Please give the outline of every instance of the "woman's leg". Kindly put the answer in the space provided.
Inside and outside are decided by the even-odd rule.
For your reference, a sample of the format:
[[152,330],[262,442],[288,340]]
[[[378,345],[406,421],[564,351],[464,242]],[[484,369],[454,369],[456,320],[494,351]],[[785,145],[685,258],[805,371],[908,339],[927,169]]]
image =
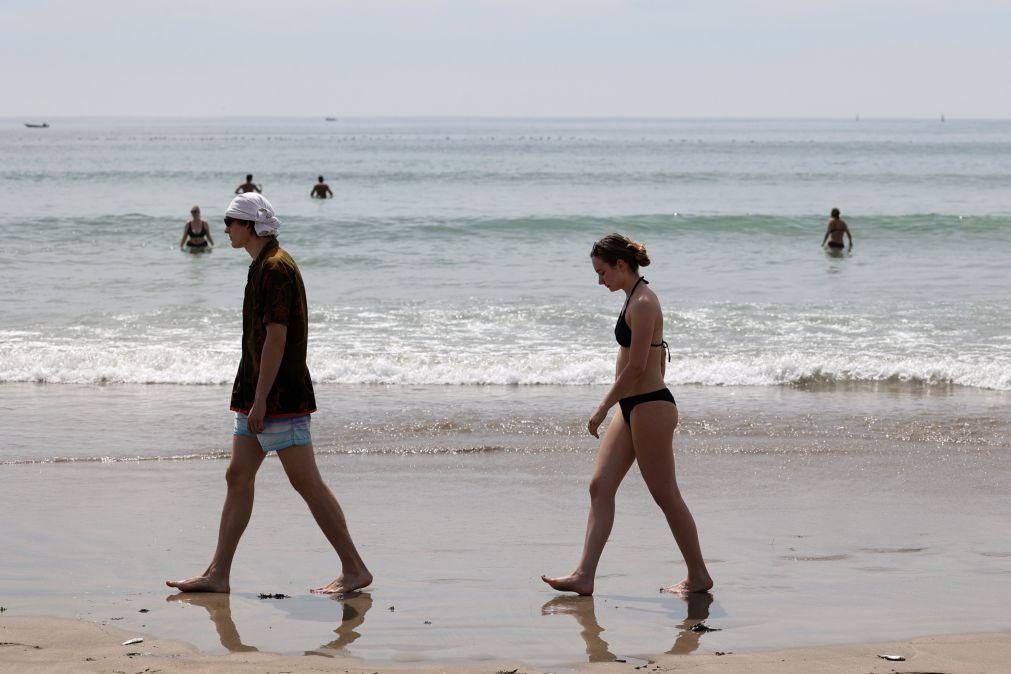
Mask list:
[[581,560],[575,571],[568,576],[551,578],[542,575],[542,579],[556,590],[576,592],[581,595],[592,595],[597,565],[612,528],[614,519],[616,493],[621,482],[634,461],[635,455],[632,445],[632,435],[619,409],[615,414],[601,444],[589,490],[591,502]]
[[631,434],[640,471],[652,496],[663,512],[687,566],[687,579],[665,590],[675,592],[703,592],[712,588],[713,582],[706,568],[701,551],[695,522],[677,487],[672,443],[673,434],[678,422],[677,407],[665,401],[651,401],[637,405],[631,414],[632,422]]

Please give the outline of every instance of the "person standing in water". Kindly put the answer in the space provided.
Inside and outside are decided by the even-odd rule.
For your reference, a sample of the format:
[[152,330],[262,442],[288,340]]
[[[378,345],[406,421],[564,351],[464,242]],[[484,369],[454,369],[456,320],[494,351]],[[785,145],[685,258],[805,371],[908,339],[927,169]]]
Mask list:
[[183,235],[179,245],[180,250],[187,248],[192,252],[211,249],[208,247],[214,245],[207,222],[201,219],[201,214],[199,206],[193,206],[191,210],[191,220],[186,223]]
[[343,572],[328,584],[310,591],[328,594],[343,594],[368,586],[373,579],[353,543],[340,505],[322,478],[316,464],[310,429],[310,416],[316,409],[313,387],[306,363],[308,323],[308,309],[303,281],[294,259],[278,245],[277,234],[281,225],[270,202],[258,194],[244,194],[234,198],[225,214],[225,230],[233,248],[244,248],[251,258],[243,302],[242,355],[232,391],[230,409],[235,412],[231,460],[226,472],[227,492],[221,516],[216,551],[204,573],[186,580],[165,583],[184,592],[229,592],[232,560],[252,512],[255,476],[267,454],[276,453],[293,488],[302,496],[321,530],[338,554]]
[[597,438],[599,427],[615,403],[619,407],[601,443],[590,487],[590,508],[582,556],[575,570],[567,576],[540,578],[554,589],[588,595],[593,593],[597,566],[613,525],[616,491],[633,463],[637,462],[648,489],[663,513],[687,566],[687,577],[680,583],[660,590],[679,593],[706,592],[714,585],[705,565],[694,520],[680,493],[676,480],[672,440],[678,421],[678,411],[674,398],[664,382],[668,347],[663,338],[663,318],[660,302],[638,270],[650,263],[645,247],[619,234],[610,234],[594,244],[590,256],[599,283],[612,292],[623,290],[626,298],[614,331],[618,347],[615,381],[586,425],[589,433]]
[[233,193],[237,195],[251,192],[262,193],[262,189],[261,186],[254,183],[252,174],[247,174],[245,182],[237,187]]
[[841,250],[845,247],[843,241],[843,236],[848,237],[849,243],[849,249],[851,252],[853,245],[853,239],[847,224],[840,216],[840,210],[837,208],[833,208],[830,213],[830,217],[827,224],[827,229],[821,245],[825,247],[827,242],[828,249]]
[[330,188],[324,181],[324,176],[318,176],[318,183],[312,187],[310,195],[311,198],[319,198],[323,199],[330,198],[334,196]]

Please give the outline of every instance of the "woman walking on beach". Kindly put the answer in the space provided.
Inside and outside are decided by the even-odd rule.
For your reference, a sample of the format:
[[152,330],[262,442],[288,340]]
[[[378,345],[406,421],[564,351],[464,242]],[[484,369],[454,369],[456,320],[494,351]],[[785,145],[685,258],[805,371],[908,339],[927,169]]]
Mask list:
[[615,381],[587,424],[588,432],[595,437],[609,410],[617,403],[619,407],[601,443],[589,489],[591,501],[582,557],[575,571],[571,575],[551,578],[542,575],[542,580],[557,590],[589,595],[593,593],[596,569],[613,524],[617,489],[635,460],[649,491],[663,512],[687,566],[687,578],[679,583],[660,590],[679,593],[704,592],[712,588],[713,582],[705,566],[694,521],[681,495],[676,482],[672,440],[678,421],[678,411],[673,397],[664,382],[668,345],[663,339],[663,319],[660,301],[637,270],[651,263],[644,246],[619,234],[610,234],[594,244],[590,256],[599,283],[611,291],[624,290],[626,298],[614,331],[619,346]]

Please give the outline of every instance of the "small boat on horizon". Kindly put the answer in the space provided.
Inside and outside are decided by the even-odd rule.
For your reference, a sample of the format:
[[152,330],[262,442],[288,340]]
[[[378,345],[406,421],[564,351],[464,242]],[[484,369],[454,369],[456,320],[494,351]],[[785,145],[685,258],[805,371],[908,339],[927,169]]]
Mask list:
[[338,121],[337,120],[337,118],[335,117],[325,117],[325,121],[330,122]]
[[49,128],[49,124],[45,122],[41,124],[25,123],[26,128]]

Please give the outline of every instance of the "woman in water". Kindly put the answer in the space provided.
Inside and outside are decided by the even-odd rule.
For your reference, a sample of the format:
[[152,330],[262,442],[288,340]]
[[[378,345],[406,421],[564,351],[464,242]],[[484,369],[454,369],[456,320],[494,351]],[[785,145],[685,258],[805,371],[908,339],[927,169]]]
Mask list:
[[191,252],[201,252],[214,245],[207,222],[201,219],[201,214],[199,206],[194,206],[191,210],[191,220],[185,224],[183,235],[179,245],[181,251],[185,247]]
[[590,257],[599,282],[612,292],[622,290],[627,295],[614,332],[618,347],[615,381],[587,424],[589,433],[598,438],[598,428],[616,403],[619,407],[601,443],[589,489],[591,502],[582,556],[575,571],[567,576],[541,579],[555,589],[590,596],[593,592],[596,569],[613,524],[616,491],[633,462],[637,462],[648,489],[663,512],[687,566],[687,578],[680,583],[661,590],[678,593],[707,592],[713,585],[701,552],[695,523],[680,493],[676,482],[672,440],[678,421],[678,412],[673,396],[664,384],[667,344],[663,339],[663,317],[659,300],[638,272],[639,267],[650,265],[650,260],[643,245],[618,234],[610,234],[594,244]]

